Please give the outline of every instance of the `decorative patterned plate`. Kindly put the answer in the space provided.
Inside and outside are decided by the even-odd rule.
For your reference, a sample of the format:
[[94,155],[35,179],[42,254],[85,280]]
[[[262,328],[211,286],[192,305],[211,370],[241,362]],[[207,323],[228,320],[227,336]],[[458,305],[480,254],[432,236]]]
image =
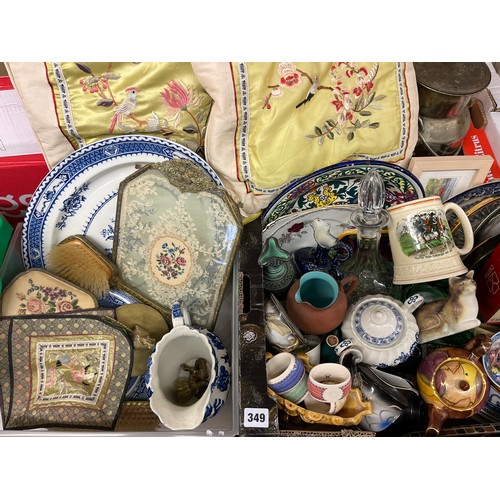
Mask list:
[[490,384],[490,393],[485,405],[477,415],[480,418],[482,418],[490,422],[500,422],[500,392],[495,388],[493,384]]
[[207,171],[217,185],[223,187],[222,183],[210,166],[194,152],[179,144],[160,138],[141,135],[127,135],[95,142],[76,151],[57,164],[45,177],[33,194],[23,223],[22,240],[22,251],[25,267],[45,267],[45,258],[51,248],[68,236],[81,233],[86,236],[110,257],[112,251],[117,195],[120,181],[133,172],[138,164],[150,163],[175,158],[188,158]]
[[474,270],[475,272],[479,272],[487,259],[495,249],[498,244],[500,244],[500,234],[497,234],[483,241],[475,246],[472,251],[463,258],[463,262],[466,267],[470,270]]
[[475,235],[475,244],[479,244],[488,239],[500,233],[500,202],[496,207],[478,226]]
[[[480,203],[490,199],[500,197],[500,180],[498,180],[476,186],[466,190],[446,200],[446,203],[452,202],[458,205],[466,212]],[[449,214],[448,219],[450,227],[453,231],[458,222],[457,217],[452,213]]]
[[477,202],[481,201],[487,197],[496,196],[500,196],[500,180],[479,185],[464,191],[445,201],[455,203],[465,210]]
[[485,370],[488,376],[495,386],[500,389],[500,331],[491,337],[492,344],[487,353],[483,355],[482,359]]
[[292,253],[301,248],[305,248],[310,247],[314,248],[319,244],[315,238],[315,230],[320,231],[315,228],[317,222],[332,241],[332,246],[339,240],[339,236],[347,231],[356,230],[355,226],[351,222],[350,218],[352,213],[358,208],[358,205],[335,205],[333,206],[314,208],[291,214],[286,215],[275,220],[267,225],[262,233],[262,241],[264,242],[271,237],[275,237],[283,250]]
[[335,205],[346,205],[358,203],[357,195],[359,183],[363,175],[370,169],[376,167],[384,179],[386,190],[386,207],[424,197],[424,189],[419,181],[411,172],[397,165],[374,160],[368,161],[357,161],[344,162],[321,169],[300,179],[292,184],[273,200],[262,215],[262,228],[266,228],[268,224],[285,215],[313,208]]
[[[468,208],[464,210],[471,224],[474,236],[474,245],[476,246],[479,242],[476,237],[478,231],[494,212],[496,212],[500,206],[500,196],[495,196],[493,197],[487,197],[479,201],[474,203]],[[452,212],[448,212],[447,216],[451,231],[455,242],[458,247],[462,247],[464,244],[464,234],[461,222],[459,221],[457,216]]]

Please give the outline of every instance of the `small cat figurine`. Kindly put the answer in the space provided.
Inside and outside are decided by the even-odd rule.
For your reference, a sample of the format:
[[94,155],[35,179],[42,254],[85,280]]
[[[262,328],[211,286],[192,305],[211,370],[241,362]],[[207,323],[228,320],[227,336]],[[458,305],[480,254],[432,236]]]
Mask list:
[[419,307],[414,314],[416,320],[419,327],[419,343],[421,344],[457,333],[472,329],[480,325],[480,321],[478,318],[479,309],[476,294],[476,283],[473,279],[473,270],[462,276],[449,278],[449,294],[447,298],[430,302]]

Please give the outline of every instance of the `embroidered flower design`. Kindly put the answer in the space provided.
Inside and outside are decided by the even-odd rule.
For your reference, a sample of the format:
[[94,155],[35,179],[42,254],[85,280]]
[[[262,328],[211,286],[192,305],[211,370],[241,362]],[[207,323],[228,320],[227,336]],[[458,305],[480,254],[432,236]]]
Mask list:
[[[185,85],[182,81],[172,80],[166,84],[164,91],[159,93],[164,100],[168,117],[174,120],[174,125],[178,126],[180,122],[180,116],[182,111],[189,112],[189,109],[198,107],[201,101],[201,96],[191,87]],[[193,119],[195,118],[191,115]]]
[[60,312],[66,312],[71,311],[73,310],[73,306],[71,302],[68,300],[60,300],[56,305],[59,313]]
[[277,72],[279,76],[279,80],[268,86],[269,92],[263,99],[262,109],[271,110],[271,99],[284,96],[286,90],[303,85],[304,89],[303,99],[297,104],[296,109],[312,101],[318,102],[317,94],[323,95],[325,107],[331,106],[331,114],[325,121],[314,126],[312,133],[305,135],[305,139],[316,140],[319,145],[323,144],[326,139],[334,140],[336,136],[342,136],[343,140],[350,141],[354,139],[356,132],[360,129],[376,129],[381,124],[377,121],[370,121],[374,111],[382,109],[377,101],[383,100],[385,95],[376,95],[374,81],[378,73],[379,63],[374,63],[370,66],[363,66],[353,62],[335,62],[330,64],[326,82],[322,82],[319,75],[310,74],[289,62],[283,62],[278,65]]
[[42,286],[34,284],[33,280],[29,279],[30,288],[24,293],[17,293],[16,295],[21,302],[18,312],[19,315],[34,314],[41,314],[66,312],[81,309],[76,296],[70,291],[56,287]]
[[[44,301],[38,298],[30,298],[27,302],[25,311],[24,312],[25,313],[34,314],[40,314],[44,312]],[[20,310],[21,314],[23,314],[23,312],[22,313]]]
[[[184,140],[187,146],[203,156],[203,149],[204,137],[206,128],[203,124],[205,113],[203,108],[196,113],[195,111],[202,103],[202,97],[193,87],[185,85],[181,80],[172,80],[166,84],[160,95],[163,99],[165,107],[167,118],[173,120],[173,126],[177,128],[180,126],[182,113],[187,114],[192,122],[182,126],[182,131],[189,135],[196,135],[198,139],[197,143],[189,139]],[[168,126],[168,120],[161,120],[156,116],[148,122],[148,127],[159,127],[164,130],[169,134],[174,132]]]
[[280,86],[290,88],[301,84],[301,76],[297,69],[295,65],[291,63],[281,63],[278,67],[278,75],[280,76],[279,83]]
[[177,278],[183,275],[186,269],[187,261],[183,255],[185,254],[185,248],[175,244],[174,242],[166,243],[161,244],[162,252],[156,255],[156,266],[159,273],[168,280]]
[[[151,111],[151,116],[144,119],[133,114],[137,106],[136,94],[139,90],[135,87],[119,88],[122,84],[122,74],[111,70],[113,63],[108,63],[105,72],[98,72],[89,65],[75,62],[77,68],[85,74],[79,81],[82,92],[92,98],[96,106],[103,108],[114,108],[116,115],[112,118],[117,120],[110,126],[109,133],[115,131],[115,126],[123,132],[142,131],[157,134],[167,137],[174,135],[177,141],[204,157],[203,147],[206,124],[206,100],[202,91],[186,85],[180,80],[172,80],[166,84],[160,94],[161,101],[165,104],[166,116],[160,116],[156,111]],[[186,125],[182,123],[181,117],[182,113],[187,113],[190,118]],[[126,92],[125,100],[121,100],[117,97],[120,90]],[[131,90],[135,90],[134,95],[130,94]],[[175,130],[174,126],[181,130]]]

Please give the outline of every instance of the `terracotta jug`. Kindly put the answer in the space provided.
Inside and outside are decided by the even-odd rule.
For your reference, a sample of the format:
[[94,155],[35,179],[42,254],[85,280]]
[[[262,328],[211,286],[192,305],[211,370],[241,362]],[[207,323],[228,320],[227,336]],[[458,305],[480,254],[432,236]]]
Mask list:
[[332,331],[341,324],[346,314],[348,305],[347,298],[357,287],[358,279],[353,275],[348,275],[338,282],[327,273],[320,271],[312,271],[305,274],[293,283],[288,292],[286,299],[286,307],[290,319],[299,329],[308,334],[321,335]]
[[488,400],[490,389],[489,380],[480,359],[488,350],[491,345],[491,340],[483,333],[472,338],[463,348],[451,347],[438,348],[426,355],[422,360],[417,371],[417,384],[422,399],[427,403],[429,420],[425,435],[434,436],[439,435],[443,424],[448,418],[454,418],[461,419],[470,417],[481,410]]

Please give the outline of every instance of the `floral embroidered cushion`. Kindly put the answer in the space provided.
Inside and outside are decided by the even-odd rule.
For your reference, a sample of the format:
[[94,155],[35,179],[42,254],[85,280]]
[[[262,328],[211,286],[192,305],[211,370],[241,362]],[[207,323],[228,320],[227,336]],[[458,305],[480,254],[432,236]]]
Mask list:
[[281,191],[294,180],[327,166],[349,159],[377,159],[406,166],[412,155],[417,139],[418,95],[413,65],[408,63],[374,62],[308,62],[304,63],[276,62],[222,63],[193,63],[193,68],[199,81],[214,100],[205,138],[205,158],[217,172],[245,215],[253,219]]
[[20,96],[35,133],[40,143],[48,165],[50,169],[75,150],[101,139],[129,133],[155,135],[180,143],[203,156],[204,134],[212,100],[199,83],[189,62],[162,63],[158,62],[135,63],[129,62],[94,62],[86,63],[64,62],[36,63],[6,63],[13,84]]

